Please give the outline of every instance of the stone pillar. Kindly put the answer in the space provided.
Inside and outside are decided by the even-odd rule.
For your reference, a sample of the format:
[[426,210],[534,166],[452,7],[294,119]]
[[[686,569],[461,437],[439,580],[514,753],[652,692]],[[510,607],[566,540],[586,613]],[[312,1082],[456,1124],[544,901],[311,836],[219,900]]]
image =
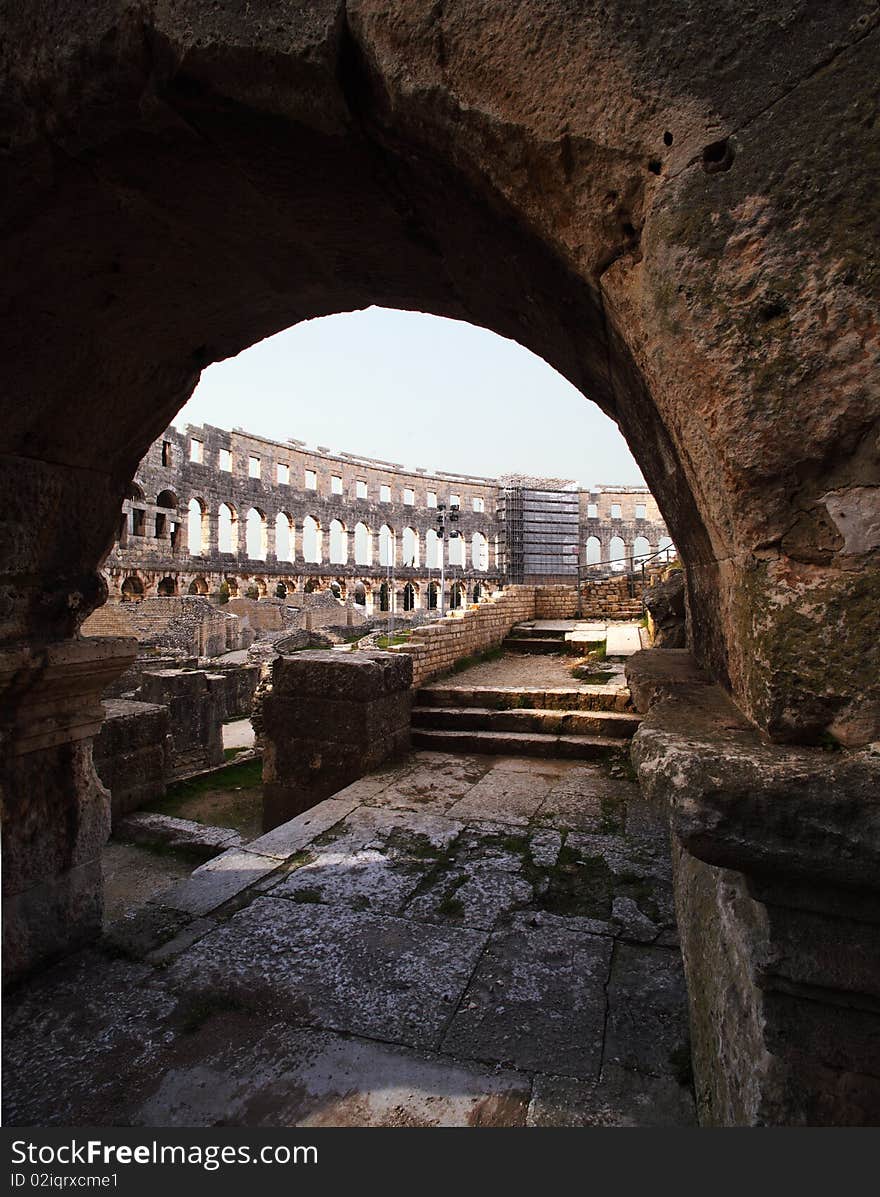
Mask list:
[[212,559],[217,558],[219,551],[218,514],[210,509],[203,514],[202,521],[202,550],[203,556]]
[[134,661],[138,645],[134,639],[112,637],[68,640],[3,649],[0,653],[0,692],[4,694],[2,739],[3,791],[3,961],[5,982],[11,982],[50,958],[89,940],[100,933],[102,914],[101,852],[110,830],[110,798],[93,767],[92,742],[103,720],[102,691]]
[[267,563],[276,563],[277,559],[276,548],[276,530],[274,518],[265,517],[263,526],[264,530],[266,549],[265,559]]
[[639,652],[627,661],[627,678],[637,708],[646,714],[633,742],[633,758],[646,798],[668,809],[672,836],[676,909],[690,1003],[694,1074],[699,1116],[703,1125],[879,1125],[880,1113],[880,756],[769,744],[726,695],[700,675],[687,652],[652,650]]
[[277,658],[272,666],[272,688],[263,696],[257,718],[263,740],[264,830],[270,830],[340,790],[394,754],[408,750],[410,739],[412,659],[404,654],[369,652],[342,654],[329,651]]

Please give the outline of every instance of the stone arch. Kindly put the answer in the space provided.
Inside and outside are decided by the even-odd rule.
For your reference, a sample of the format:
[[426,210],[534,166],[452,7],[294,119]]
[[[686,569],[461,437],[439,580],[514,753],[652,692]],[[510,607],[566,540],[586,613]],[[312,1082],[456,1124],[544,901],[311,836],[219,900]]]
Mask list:
[[632,552],[633,564],[637,566],[651,554],[651,550],[650,543],[646,537],[642,535],[637,535],[633,541]]
[[402,604],[404,612],[410,612],[414,610],[416,606],[416,599],[417,595],[416,588],[412,583],[408,582],[403,586],[402,599]]
[[123,579],[120,592],[122,601],[139,601],[144,597],[145,589],[142,579],[136,575],[130,575]]
[[379,610],[382,612],[390,612],[392,608],[393,594],[392,589],[387,582],[383,581],[379,588]]
[[401,552],[402,558],[402,565],[406,567],[418,567],[420,563],[419,558],[420,554],[419,534],[411,527],[407,526],[403,528]]
[[488,571],[489,565],[489,547],[487,537],[481,532],[477,531],[472,534],[471,543],[471,555],[473,569],[483,572]]
[[268,544],[266,515],[262,510],[254,506],[247,511],[245,518],[245,537],[246,555],[249,560],[262,561],[266,560]]
[[482,583],[476,582],[473,586],[471,600],[474,603],[478,603],[483,596],[484,587]]
[[379,530],[379,561],[378,563],[380,567],[393,567],[395,564],[396,552],[396,538],[393,529],[387,524],[382,524]]
[[319,521],[311,515],[306,515],[303,520],[302,535],[302,552],[304,563],[320,564],[322,560],[322,533]]
[[157,595],[164,597],[176,596],[178,592],[178,585],[177,578],[170,575],[166,575],[160,579],[157,585]]
[[429,583],[427,593],[427,606],[429,610],[435,610],[439,608],[439,602],[440,592],[438,583],[433,581]]
[[667,535],[659,537],[658,546],[658,552],[665,554],[660,560],[669,560],[674,559],[677,554],[672,538]]
[[174,510],[178,509],[178,499],[176,493],[168,488],[159,492],[156,498],[156,506],[167,509]]
[[191,595],[198,595],[207,596],[209,592],[209,587],[204,577],[198,576],[192,580],[187,591]]
[[466,563],[465,539],[463,535],[450,536],[448,547],[448,554],[447,561],[450,566],[458,566],[463,568]]
[[207,509],[204,501],[197,497],[192,497],[188,504],[187,529],[187,542],[188,550],[191,556],[204,556],[206,537],[206,515]]
[[358,522],[355,526],[354,533],[354,560],[356,565],[372,566],[372,536],[366,525],[362,522]]
[[425,534],[425,566],[429,569],[439,569],[441,565],[441,556],[443,543],[437,532],[434,528],[429,528]]
[[599,537],[591,534],[587,539],[585,545],[585,563],[588,565],[598,565],[602,560],[602,546]]
[[287,513],[282,511],[275,516],[275,554],[278,562],[290,562],[294,560],[293,521]]
[[223,554],[236,554],[238,550],[238,540],[237,515],[232,503],[224,502],[218,506],[218,551]]
[[328,559],[330,564],[346,564],[348,559],[347,532],[345,526],[341,520],[335,518],[330,521],[328,532]]
[[617,572],[625,571],[627,567],[627,555],[625,542],[621,536],[613,535],[609,541],[608,560],[612,571]]
[[465,589],[463,583],[457,581],[452,583],[450,590],[450,595],[449,604],[451,610],[456,610],[463,607],[465,600]]
[[366,607],[367,603],[367,590],[364,582],[359,581],[354,585],[353,596],[353,602],[359,606]]

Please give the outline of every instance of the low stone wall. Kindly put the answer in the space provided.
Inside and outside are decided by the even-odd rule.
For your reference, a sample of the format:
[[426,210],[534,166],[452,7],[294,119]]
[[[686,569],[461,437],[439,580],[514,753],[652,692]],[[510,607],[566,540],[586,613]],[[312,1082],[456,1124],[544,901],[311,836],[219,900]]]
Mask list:
[[620,576],[585,582],[581,584],[581,615],[582,619],[623,620],[639,620],[643,614],[640,582],[636,597],[631,597],[629,591],[629,582],[626,576]]
[[262,670],[259,664],[235,665],[228,668],[215,668],[209,676],[217,682],[216,691],[218,702],[219,716],[222,721],[238,718],[248,718],[251,713],[256,689],[259,683]]
[[383,652],[336,653],[319,651],[278,658],[272,664],[272,687],[262,694],[256,719],[263,745],[264,830],[269,830],[325,799],[380,764],[388,757],[409,747],[412,670],[409,657]]
[[497,647],[515,624],[535,617],[535,588],[526,586],[513,586],[475,607],[451,613],[442,620],[415,629],[409,642],[390,651],[411,657],[413,664],[413,686],[418,687],[431,678],[447,671],[460,659]]
[[93,742],[93,761],[99,777],[111,795],[111,819],[114,826],[122,816],[164,796],[169,765],[169,712],[164,705],[124,700],[111,700],[103,702],[105,717],[100,732]]
[[535,587],[535,609],[534,618],[551,620],[576,618],[578,606],[577,590],[574,585],[557,584]]
[[145,673],[136,695],[137,699],[167,707],[169,715],[170,741],[169,776],[173,778],[186,776],[223,763],[222,724],[226,683],[224,677],[202,671],[159,670]]
[[236,616],[247,622],[254,631],[280,631],[286,626],[283,614],[283,606],[280,600],[268,600],[260,601],[246,597],[236,597],[231,599],[221,607],[223,611]]

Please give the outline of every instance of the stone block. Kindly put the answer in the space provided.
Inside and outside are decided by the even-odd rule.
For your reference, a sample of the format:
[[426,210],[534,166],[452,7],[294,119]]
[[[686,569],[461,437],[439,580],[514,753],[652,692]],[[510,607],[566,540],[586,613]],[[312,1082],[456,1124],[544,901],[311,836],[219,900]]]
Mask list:
[[93,746],[93,758],[99,777],[110,793],[112,819],[114,823],[126,814],[164,795],[169,767],[169,715],[167,707],[157,704],[117,700],[104,701],[105,720]]

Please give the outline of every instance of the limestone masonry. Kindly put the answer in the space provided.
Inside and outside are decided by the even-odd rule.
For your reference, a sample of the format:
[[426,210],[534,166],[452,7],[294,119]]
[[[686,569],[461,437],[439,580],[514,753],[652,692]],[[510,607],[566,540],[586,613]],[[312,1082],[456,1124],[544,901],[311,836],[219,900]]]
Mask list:
[[[507,580],[553,580],[555,573],[535,569],[511,579],[511,495],[567,496],[576,515],[564,547],[562,579],[575,582],[578,568],[592,567],[597,576],[629,567],[633,561],[673,547],[653,497],[644,486],[577,488],[571,483],[509,477],[501,479],[407,469],[400,465],[322,449],[310,450],[299,441],[277,442],[237,430],[229,432],[210,426],[187,426],[182,432],[172,427],[155,441],[139,465],[105,569],[112,600],[191,594],[217,595],[224,583],[230,597],[251,593],[270,596],[328,591],[372,611],[433,609],[439,606],[440,554],[438,515],[459,535],[446,538],[446,608],[472,603]],[[554,539],[552,516],[532,525],[532,536],[544,544]]]

